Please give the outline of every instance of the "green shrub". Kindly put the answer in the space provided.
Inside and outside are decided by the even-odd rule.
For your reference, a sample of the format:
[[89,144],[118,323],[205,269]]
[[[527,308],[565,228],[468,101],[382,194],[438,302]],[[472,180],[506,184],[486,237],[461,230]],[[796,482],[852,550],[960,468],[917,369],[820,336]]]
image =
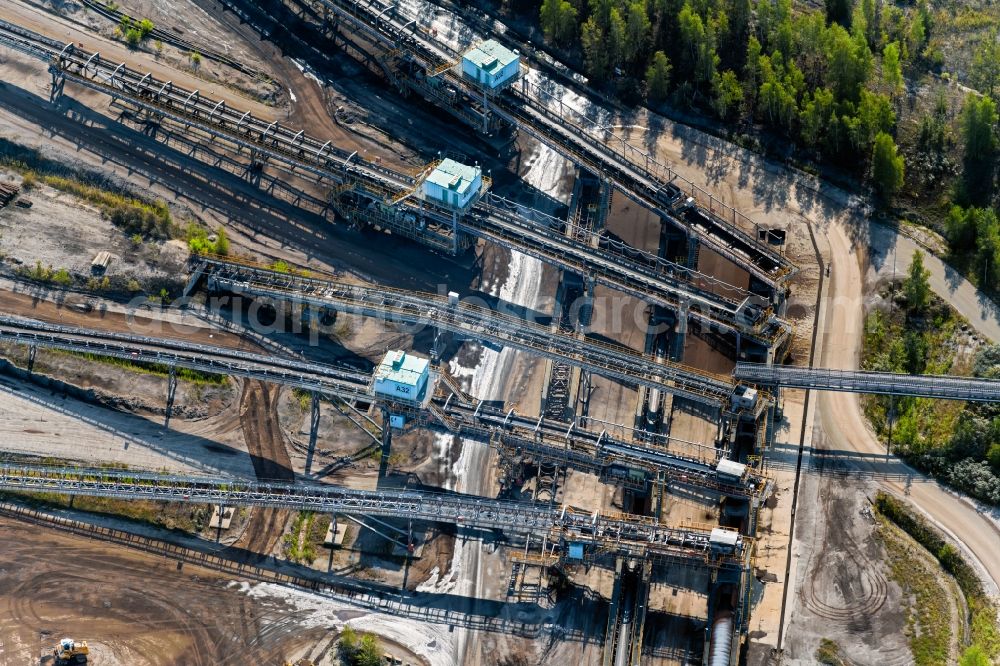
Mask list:
[[199,255],[203,255],[210,254],[223,256],[228,255],[230,248],[228,238],[223,228],[218,228],[215,240],[210,239],[207,230],[199,225],[192,222],[187,226],[187,239],[189,250],[192,254]]
[[153,31],[155,27],[151,20],[146,17],[139,22],[137,27],[140,34],[140,38],[143,39],[147,38]]

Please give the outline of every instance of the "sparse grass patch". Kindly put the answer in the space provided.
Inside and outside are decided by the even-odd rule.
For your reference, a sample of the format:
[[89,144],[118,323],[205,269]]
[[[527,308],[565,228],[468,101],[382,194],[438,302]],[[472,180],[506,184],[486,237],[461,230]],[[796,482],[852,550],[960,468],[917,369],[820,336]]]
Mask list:
[[73,283],[73,279],[66,268],[53,269],[52,265],[43,266],[40,260],[33,267],[21,266],[15,271],[22,277],[39,282],[47,284],[53,284],[64,287],[71,285]]
[[885,493],[879,492],[875,499],[875,506],[880,516],[890,521],[909,535],[938,559],[944,570],[953,576],[961,589],[970,613],[970,638],[972,644],[978,646],[993,660],[1000,655],[1000,628],[997,623],[997,609],[984,591],[975,570],[953,546],[921,517],[912,512],[904,503]]
[[99,515],[122,518],[166,529],[192,533],[199,532],[206,526],[213,510],[209,505],[149,501],[145,500],[125,500],[101,497],[73,496],[56,493],[38,493],[14,491],[0,492],[0,499],[15,500],[40,509],[71,509]]
[[287,559],[291,561],[308,564],[315,560],[324,540],[327,528],[330,522],[329,517],[302,510],[297,515],[289,532],[283,538],[283,551]]
[[914,662],[917,666],[935,666],[948,663],[952,638],[951,628],[952,624],[951,609],[938,578],[940,571],[931,570],[924,558],[919,555],[903,536],[896,526],[883,516],[878,516],[883,529],[879,533],[888,553],[892,577],[903,589],[908,598],[907,633]]
[[81,171],[42,156],[39,152],[4,139],[0,139],[0,164],[21,174],[28,187],[44,184],[55,189],[71,194],[98,207],[106,218],[128,235],[138,234],[145,238],[163,240],[174,237],[177,231],[167,205],[164,201],[135,196],[127,187],[119,186],[98,173]]
[[304,269],[299,269],[294,267],[283,260],[275,260],[268,266],[269,270],[280,273],[302,277],[310,277],[310,272]]
[[[99,355],[87,352],[79,352],[60,350],[49,350],[55,353],[73,356],[90,361],[118,367],[133,372],[165,377],[170,374],[170,367],[164,364],[135,361]],[[175,372],[178,380],[186,381],[197,385],[208,385],[223,386],[228,384],[229,378],[225,375],[209,373],[182,367],[178,367]]]
[[819,646],[816,651],[815,656],[818,663],[827,666],[844,666],[844,662],[840,655],[840,646],[834,641],[827,638],[822,638]]
[[292,393],[299,407],[302,411],[306,411],[310,410],[312,397],[311,392],[304,389],[297,388],[293,388]]

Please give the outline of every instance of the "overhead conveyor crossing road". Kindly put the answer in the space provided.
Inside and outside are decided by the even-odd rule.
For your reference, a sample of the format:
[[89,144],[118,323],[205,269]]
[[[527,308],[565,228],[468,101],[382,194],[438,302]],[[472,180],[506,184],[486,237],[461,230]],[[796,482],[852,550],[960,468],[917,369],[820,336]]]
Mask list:
[[774,366],[740,362],[735,368],[734,377],[738,380],[761,385],[788,388],[901,396],[935,398],[981,402],[1000,402],[1000,380],[965,377],[934,375],[918,375],[865,371],[857,371],[787,366]]
[[[723,204],[681,177],[669,166],[658,162],[654,156],[616,136],[608,136],[607,128],[562,102],[561,95],[522,76],[520,81],[502,93],[486,92],[454,70],[453,66],[462,56],[422,26],[419,17],[408,14],[398,5],[375,0],[297,0],[301,4],[325,9],[349,26],[352,34],[360,34],[373,44],[393,52],[403,52],[421,63],[421,76],[430,79],[438,78],[466,95],[465,104],[480,103],[512,126],[546,144],[574,163],[608,179],[629,198],[686,229],[708,247],[746,268],[762,282],[776,288],[796,272],[794,265],[761,238],[769,233],[741,213]],[[686,196],[693,196],[703,205],[695,215],[679,211],[676,205]],[[448,104],[440,95],[431,95],[436,103]],[[435,86],[425,85],[429,92]]]
[[512,502],[468,495],[397,490],[366,491],[325,484],[262,482],[231,478],[166,475],[140,471],[53,467],[0,464],[0,489],[130,499],[200,503],[229,506],[255,506],[363,516],[376,516],[448,523],[465,528],[499,530],[512,535],[543,535],[560,543],[582,543],[594,555],[609,553],[693,563],[718,568],[742,570],[750,546],[741,535],[733,547],[712,542],[711,531],[663,526],[653,519],[626,514],[611,516],[571,508]]
[[633,385],[642,385],[725,410],[734,388],[730,378],[667,361],[660,361],[625,347],[568,334],[484,307],[462,301],[452,302],[447,296],[395,290],[379,286],[367,286],[311,278],[240,264],[205,258],[196,272],[204,274],[209,288],[336,311],[440,328],[477,340],[508,347],[558,361],[563,361],[589,371]]

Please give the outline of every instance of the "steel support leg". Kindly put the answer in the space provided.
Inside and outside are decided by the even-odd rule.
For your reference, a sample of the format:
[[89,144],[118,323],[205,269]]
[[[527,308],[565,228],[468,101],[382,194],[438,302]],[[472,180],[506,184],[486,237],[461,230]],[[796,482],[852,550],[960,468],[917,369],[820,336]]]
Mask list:
[[389,458],[391,447],[391,436],[390,413],[387,407],[383,406],[381,409],[382,415],[382,429],[381,456],[379,472],[379,478],[383,478],[387,475]]
[[431,350],[431,362],[433,366],[439,366],[441,362],[441,358],[443,354],[446,344],[444,340],[443,332],[441,328],[435,326],[434,331],[433,342]]
[[304,471],[306,476],[311,475],[311,469],[317,441],[320,416],[320,397],[318,392],[314,391],[311,394],[310,421],[310,428],[309,443],[306,458]]
[[337,520],[337,514],[331,514],[331,539],[330,550],[327,573],[331,573],[334,551],[336,546]]
[[37,351],[37,347],[38,346],[34,345],[29,346],[29,351],[27,369],[29,374],[33,372],[33,367],[35,362]]
[[262,171],[263,171],[263,161],[258,150],[254,149],[251,149],[250,154],[250,163],[247,169],[247,173],[249,182],[256,187],[260,187]]
[[54,66],[49,68],[52,78],[50,90],[50,103],[54,103],[62,97],[64,91],[65,79],[61,70]]
[[687,264],[689,268],[696,270],[699,256],[699,239],[689,235],[688,238],[688,253]]
[[678,320],[674,339],[672,342],[671,358],[676,362],[682,361],[684,355],[689,313],[689,303],[683,299],[677,313]]
[[172,412],[172,409],[175,397],[177,385],[176,370],[176,366],[170,366],[168,378],[168,386],[165,416],[164,427],[168,427]]

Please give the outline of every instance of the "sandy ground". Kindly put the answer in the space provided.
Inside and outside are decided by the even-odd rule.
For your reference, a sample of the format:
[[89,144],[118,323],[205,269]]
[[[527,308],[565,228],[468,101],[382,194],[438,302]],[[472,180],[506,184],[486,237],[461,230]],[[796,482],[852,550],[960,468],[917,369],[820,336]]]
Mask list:
[[[38,261],[44,266],[67,269],[72,276],[82,282],[91,277],[91,262],[99,251],[109,251],[112,255],[111,263],[102,276],[114,279],[123,286],[129,277],[144,283],[151,275],[164,280],[178,275],[182,270],[188,254],[186,246],[177,241],[166,243],[148,242],[133,244],[122,231],[115,229],[96,208],[81,201],[74,196],[40,184],[24,194],[34,203],[29,210],[10,205],[0,211],[0,255],[8,265],[34,267]],[[13,173],[0,170],[0,180],[21,181]]]
[[102,58],[119,63],[140,61],[144,69],[162,80],[173,80],[175,84],[193,90],[198,89],[205,95],[218,99],[224,99],[228,105],[236,106],[251,111],[255,116],[272,120],[277,119],[279,111],[273,107],[253,100],[220,83],[211,83],[191,72],[181,70],[165,62],[158,61],[152,55],[130,50],[124,43],[112,40],[84,29],[78,24],[22,2],[5,2],[0,8],[0,18],[53,38],[78,44],[90,52],[100,52]]
[[113,411],[0,376],[0,436],[5,442],[4,451],[14,453],[46,456],[85,463],[116,462],[144,469],[159,469],[182,473],[224,474],[252,478],[252,467],[236,423],[228,413],[195,422],[174,418],[168,431],[163,429],[162,418],[148,417]]
[[[826,223],[852,204],[850,197],[803,176],[789,175],[778,165],[770,164],[732,146],[693,131],[639,114],[638,127],[628,131],[634,143],[654,141],[660,156],[673,162],[679,171],[694,181],[708,185],[720,197],[757,217],[790,229],[789,253],[802,264],[813,251],[803,222]],[[856,361],[861,305],[861,276],[857,264],[857,249],[868,241],[837,223],[817,234],[822,254],[830,256],[827,242],[833,247],[833,286],[824,304],[826,321],[837,321],[838,326],[828,326],[820,346],[828,352],[818,357],[818,364],[849,366]],[[996,580],[1000,574],[1000,564],[997,560],[996,529],[970,506],[929,483],[915,483],[910,489],[910,496],[942,523],[947,524],[980,559]],[[823,420],[821,424],[833,447],[878,451],[878,446],[865,427],[854,398],[837,394],[818,400]],[[784,490],[770,526],[775,534],[781,534],[784,517],[791,508],[785,480],[780,480],[778,486]],[[776,641],[776,621],[774,613],[756,624],[759,640]],[[799,430],[790,416],[785,442],[797,444]],[[835,305],[832,300],[853,298],[856,303]],[[794,413],[788,406],[794,397],[786,397],[786,415]],[[655,141],[644,128],[658,132]],[[484,466],[484,461],[476,460],[472,468]],[[903,486],[894,482],[886,482],[901,491]],[[808,322],[808,311],[798,313]],[[794,568],[802,557],[793,559]],[[808,338],[808,329],[799,334]],[[773,572],[781,580],[782,571]],[[974,297],[970,304],[979,304]]]
[[[828,622],[815,631],[804,630],[817,605],[809,596],[814,573],[824,571],[830,558],[850,557],[851,548],[825,548],[825,543],[817,543],[816,530],[841,544],[872,547],[863,530],[863,519],[825,525],[819,507],[831,502],[857,502],[857,498],[880,487],[908,499],[934,523],[954,538],[980,567],[988,588],[995,593],[1000,567],[995,546],[998,536],[996,517],[902,464],[896,457],[884,457],[884,447],[878,442],[862,414],[857,395],[828,393],[815,395],[815,427],[808,430],[805,469],[809,466],[811,452],[818,449],[864,454],[872,457],[849,459],[848,464],[873,480],[833,479],[804,474],[800,492],[800,526],[796,529],[792,572],[793,590],[787,611],[786,656],[796,663],[809,663],[820,636],[834,633],[850,637],[848,657],[862,661],[878,659],[887,663],[909,663],[909,651],[890,636],[878,637],[882,625],[892,627],[892,610],[871,609],[881,620],[862,627],[844,619]],[[916,244],[881,227],[870,227],[856,220],[826,224],[818,238],[823,255],[831,264],[831,277],[826,282],[820,321],[820,356],[816,364],[828,367],[857,368],[862,337],[864,285],[891,276],[893,254],[897,253],[896,266],[907,266]],[[998,330],[993,308],[976,294],[975,289],[932,257],[927,257],[933,288],[974,324],[994,333]],[[865,566],[859,567],[837,587],[828,601],[832,608],[856,608],[879,596],[874,586],[880,574],[878,560],[863,559]],[[815,523],[810,519],[813,513],[821,514]],[[857,516],[857,505],[849,511]],[[870,258],[864,249],[872,248]]]
[[3,575],[0,579],[0,660],[5,664],[52,663],[38,660],[63,635],[90,642],[92,663],[104,666],[171,666],[177,664],[278,663],[290,653],[329,640],[336,615],[310,626],[302,622],[301,613],[290,604],[264,603],[242,593],[211,572],[84,539],[26,526],[6,519],[0,521],[0,538],[5,544],[0,559]]

